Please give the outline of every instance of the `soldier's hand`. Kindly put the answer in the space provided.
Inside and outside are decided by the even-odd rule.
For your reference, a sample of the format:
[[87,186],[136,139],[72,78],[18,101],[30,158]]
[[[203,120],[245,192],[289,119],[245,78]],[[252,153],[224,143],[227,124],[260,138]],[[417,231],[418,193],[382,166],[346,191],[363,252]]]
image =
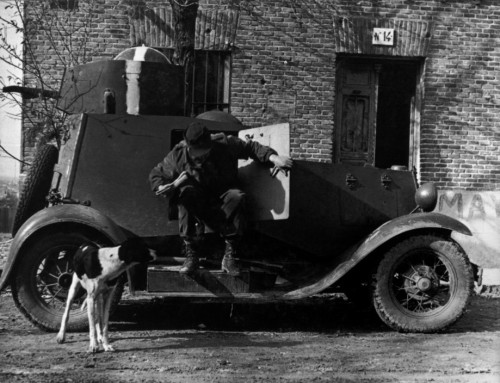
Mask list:
[[174,187],[173,183],[168,183],[170,184],[161,185],[157,188],[156,195],[167,196],[175,189],[175,185]]
[[293,160],[290,157],[286,156],[282,156],[274,154],[269,157],[270,161],[278,168],[287,170],[292,168],[293,164]]
[[183,184],[188,180],[189,176],[187,172],[183,171],[173,182],[167,184],[161,185],[157,188],[156,195],[168,196],[172,194],[172,192]]

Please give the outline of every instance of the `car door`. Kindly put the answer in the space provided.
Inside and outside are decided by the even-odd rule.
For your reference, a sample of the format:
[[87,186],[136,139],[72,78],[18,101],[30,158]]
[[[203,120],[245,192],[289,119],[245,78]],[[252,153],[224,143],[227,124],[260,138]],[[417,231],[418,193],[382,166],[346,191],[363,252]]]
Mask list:
[[[286,174],[281,171],[272,176],[272,167],[268,164],[262,164],[250,159],[246,160],[239,160],[239,176],[242,188],[247,193],[250,207],[250,218],[257,221],[276,220],[283,220],[289,218],[290,188],[290,174]],[[282,123],[273,125],[256,128],[240,130],[238,134],[240,139],[247,140],[253,140],[270,147],[277,151],[281,155],[290,156],[290,129],[288,123]]]

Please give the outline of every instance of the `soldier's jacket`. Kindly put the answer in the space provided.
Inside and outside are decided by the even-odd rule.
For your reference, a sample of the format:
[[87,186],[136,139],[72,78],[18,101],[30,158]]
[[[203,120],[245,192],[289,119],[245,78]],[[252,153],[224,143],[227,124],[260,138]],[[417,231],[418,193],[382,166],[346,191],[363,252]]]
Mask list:
[[149,177],[151,188],[155,192],[160,185],[169,183],[176,179],[184,170],[208,193],[214,196],[219,196],[227,190],[238,187],[237,172],[237,160],[251,158],[260,162],[267,162],[272,154],[278,154],[272,148],[262,145],[255,141],[244,141],[234,136],[227,136],[223,133],[212,134],[212,147],[208,155],[199,161],[193,161],[188,154],[187,145],[184,140],[176,145],[160,163],[152,169]]

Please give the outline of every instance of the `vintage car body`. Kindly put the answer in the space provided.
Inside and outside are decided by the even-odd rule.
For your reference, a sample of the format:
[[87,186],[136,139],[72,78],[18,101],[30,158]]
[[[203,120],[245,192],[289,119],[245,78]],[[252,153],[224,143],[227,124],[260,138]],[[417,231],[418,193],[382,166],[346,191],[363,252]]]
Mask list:
[[[373,304],[382,321],[397,330],[425,332],[440,331],[455,322],[465,310],[473,287],[472,269],[466,254],[451,237],[451,232],[472,235],[463,224],[446,216],[430,212],[436,201],[435,189],[429,184],[418,189],[414,172],[398,167],[387,169],[296,160],[290,174],[272,172],[268,165],[243,160],[238,164],[242,187],[249,196],[252,223],[244,242],[240,263],[244,271],[236,277],[220,272],[221,239],[206,226],[206,249],[200,270],[189,276],[178,274],[184,255],[178,231],[175,205],[151,192],[147,179],[150,171],[182,137],[192,118],[163,115],[132,115],[128,112],[132,96],[120,97],[121,90],[108,88],[115,83],[100,75],[97,84],[86,86],[103,92],[104,113],[95,113],[100,104],[88,98],[86,103],[62,102],[76,112],[69,120],[67,140],[59,152],[53,147],[45,147],[36,159],[23,194],[14,227],[15,235],[5,269],[0,279],[0,290],[10,284],[16,304],[29,320],[45,330],[56,330],[60,321],[72,270],[72,255],[83,242],[92,242],[100,246],[116,245],[131,237],[141,237],[158,253],[158,260],[147,267],[138,267],[129,274],[129,290],[142,297],[181,297],[235,302],[302,298],[339,288],[349,297]],[[201,116],[212,133],[238,134],[241,139],[253,139],[277,149],[280,154],[289,155],[289,124],[247,129],[233,119],[217,113]],[[81,68],[74,73],[94,75],[99,70],[111,77],[114,67],[136,68],[137,64],[110,63]],[[86,316],[74,308],[69,329],[83,329],[86,325]],[[67,92],[74,99],[78,82],[73,74],[72,81],[76,81]],[[141,77],[137,77],[124,88],[138,87]],[[166,106],[173,103],[177,112],[178,101],[166,96]],[[120,299],[124,280],[120,281],[116,300]]]

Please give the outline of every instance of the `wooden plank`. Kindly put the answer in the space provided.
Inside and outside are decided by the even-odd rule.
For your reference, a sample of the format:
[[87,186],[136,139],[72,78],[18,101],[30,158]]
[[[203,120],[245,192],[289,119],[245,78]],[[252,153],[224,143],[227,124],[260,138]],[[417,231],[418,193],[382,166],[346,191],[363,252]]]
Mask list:
[[[387,19],[356,17],[348,19],[339,19],[335,25],[335,37],[336,51],[344,53],[399,56],[414,57],[421,57],[427,54],[430,39],[429,34],[432,30],[432,25],[430,21],[399,19]],[[376,46],[372,44],[371,35],[374,27],[383,28],[390,28],[395,30],[395,46]]]
[[136,46],[136,23],[133,19],[131,22],[130,20],[130,42],[131,46]]
[[146,34],[145,21],[145,17],[144,10],[141,9],[140,12],[141,16],[139,20],[140,25],[139,23],[140,40],[138,45],[142,45],[146,40]]
[[198,21],[196,24],[195,49],[204,49],[204,40],[203,42],[204,36],[205,18],[203,14],[199,10],[198,15]]
[[165,31],[166,23],[166,17],[165,8],[159,8],[158,10],[160,21],[158,26],[160,30],[159,33],[159,47],[166,47],[166,29]]
[[[235,11],[215,10],[198,10],[196,26],[195,27],[195,49],[204,50],[228,50],[234,43],[236,38],[239,19],[239,13]],[[131,46],[141,45],[143,43],[150,46],[169,48],[173,48],[173,17],[170,7],[155,7],[150,13],[146,14],[142,9],[137,18],[129,18]]]

